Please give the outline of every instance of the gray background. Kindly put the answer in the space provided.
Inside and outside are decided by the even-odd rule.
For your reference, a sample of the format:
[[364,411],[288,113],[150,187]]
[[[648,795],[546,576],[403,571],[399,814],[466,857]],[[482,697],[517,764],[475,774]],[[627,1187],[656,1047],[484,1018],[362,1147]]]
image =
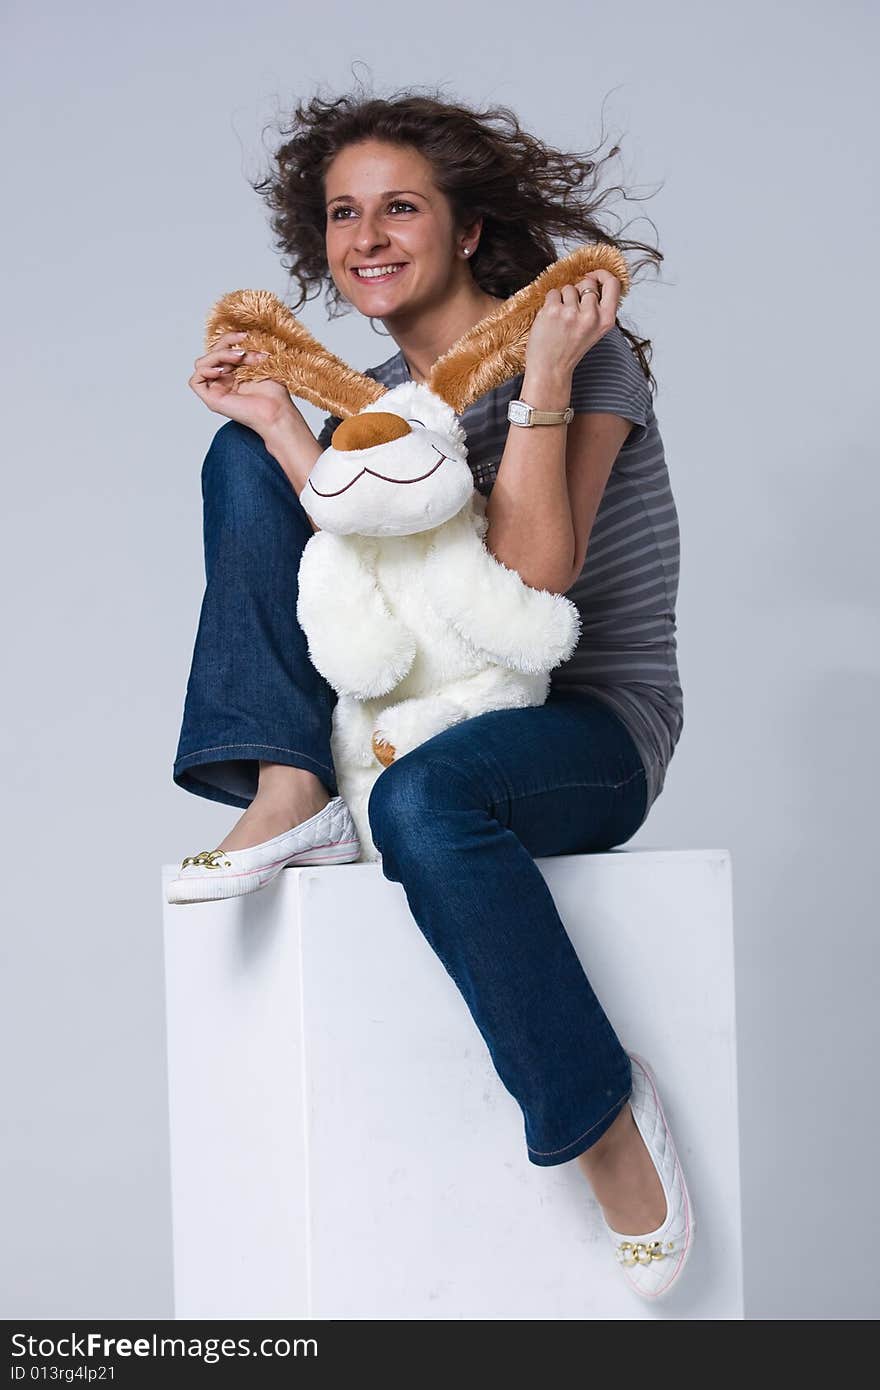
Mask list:
[[[876,810],[878,694],[876,363],[878,198],[869,182],[878,135],[869,98],[878,27],[869,5],[636,3],[620,8],[561,0],[543,29],[534,6],[444,3],[443,11],[376,11],[352,4],[96,4],[81,14],[57,3],[6,8],[4,197],[4,414],[3,954],[2,1317],[160,1318],[171,1314],[169,1194],[164,1058],[160,867],[222,837],[239,813],[177,790],[170,778],[203,582],[199,466],[221,420],[186,387],[210,304],[236,286],[287,289],[261,201],[246,182],[266,166],[275,115],[317,88],[349,89],[355,69],[385,95],[400,85],[444,83],[447,95],[480,105],[507,102],[541,138],[581,150],[601,147],[624,141],[604,176],[647,201],[613,201],[611,226],[666,253],[659,282],[647,273],[623,305],[624,322],[655,342],[656,404],[683,531],[678,643],[687,722],[661,797],[632,847],[729,847],[734,859],[747,1308],[751,1318],[864,1318],[876,1315]],[[395,349],[357,316],[328,326],[319,302],[303,318],[336,352],[365,368]]]

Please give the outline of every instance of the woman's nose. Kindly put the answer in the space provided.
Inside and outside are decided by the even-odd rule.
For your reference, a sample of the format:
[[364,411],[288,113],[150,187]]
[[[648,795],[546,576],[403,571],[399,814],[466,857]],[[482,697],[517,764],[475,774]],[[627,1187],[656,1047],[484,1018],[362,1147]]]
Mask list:
[[338,425],[331,438],[331,445],[334,450],[347,452],[354,450],[361,450],[385,443],[412,433],[410,425],[400,416],[391,412],[367,411],[344,420]]
[[361,217],[355,238],[355,243],[362,251],[367,252],[382,244],[383,240],[387,241],[379,227],[377,218],[366,213]]

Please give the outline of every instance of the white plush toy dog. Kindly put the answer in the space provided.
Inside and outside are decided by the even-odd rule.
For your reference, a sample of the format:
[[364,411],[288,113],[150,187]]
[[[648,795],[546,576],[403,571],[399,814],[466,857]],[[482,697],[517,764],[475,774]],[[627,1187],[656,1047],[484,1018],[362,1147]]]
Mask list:
[[625,260],[615,248],[595,243],[558,260],[464,335],[433,366],[429,383],[406,382],[389,389],[350,368],[326,351],[271,292],[239,290],[218,301],[207,322],[206,351],[223,332],[249,330],[243,347],[270,352],[265,362],[238,369],[238,380],[272,379],[343,419],[302,489],[301,503],[320,530],[306,543],[299,571],[298,621],[306,634],[311,661],[336,692],[331,744],[339,791],[351,810],[366,861],[378,858],[366,814],[370,791],[385,767],[451,725],[491,709],[542,705],[548,696],[551,670],[573,653],[580,631],[579,611],[566,597],[530,587],[486,549],[486,499],[475,490],[459,413],[485,392],[522,371],[528,330],[549,289],[578,280],[597,266],[616,274],[625,293],[630,284]]

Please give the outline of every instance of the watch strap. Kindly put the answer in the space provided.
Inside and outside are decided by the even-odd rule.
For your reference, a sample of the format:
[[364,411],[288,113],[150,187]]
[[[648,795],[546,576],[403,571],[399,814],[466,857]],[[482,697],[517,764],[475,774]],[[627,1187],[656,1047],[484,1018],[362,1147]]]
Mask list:
[[520,398],[509,403],[508,410],[508,419],[515,423],[524,426],[566,424],[573,418],[574,412],[571,406],[561,411],[549,411],[536,409]]

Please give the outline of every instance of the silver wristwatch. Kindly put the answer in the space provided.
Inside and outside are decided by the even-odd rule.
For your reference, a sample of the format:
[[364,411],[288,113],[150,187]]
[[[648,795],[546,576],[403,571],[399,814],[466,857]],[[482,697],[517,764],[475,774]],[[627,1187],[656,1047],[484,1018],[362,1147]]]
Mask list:
[[571,406],[562,411],[543,411],[535,408],[520,399],[515,399],[508,404],[507,419],[514,424],[527,427],[539,425],[567,424],[573,419],[574,412]]

